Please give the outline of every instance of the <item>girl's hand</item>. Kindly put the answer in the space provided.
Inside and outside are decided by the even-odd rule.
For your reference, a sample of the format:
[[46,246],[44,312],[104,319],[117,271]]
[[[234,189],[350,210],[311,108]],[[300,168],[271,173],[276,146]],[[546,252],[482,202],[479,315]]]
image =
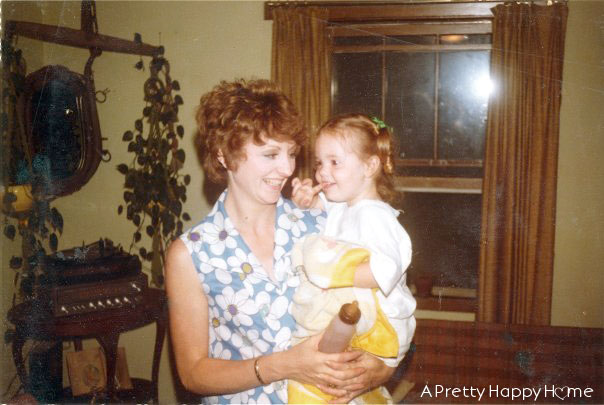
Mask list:
[[346,394],[346,391],[341,387],[348,386],[351,379],[356,379],[366,371],[361,364],[356,362],[363,353],[359,351],[353,351],[331,354],[322,353],[318,351],[318,345],[323,333],[311,337],[299,344],[295,346],[286,353],[290,358],[286,360],[292,367],[287,377],[300,382],[317,386],[321,385],[329,387],[333,395],[341,396]]
[[307,178],[301,181],[297,177],[292,180],[292,200],[300,209],[317,208],[321,208],[320,201],[318,197],[318,193],[323,188],[320,184],[313,187],[313,183],[311,179]]
[[341,386],[339,391],[333,390],[328,386],[316,386],[321,390],[336,397],[329,403],[347,403],[361,394],[386,383],[391,377],[396,369],[386,365],[378,358],[366,352],[361,352],[361,355],[356,359],[345,365],[339,364],[333,364],[333,367],[339,370],[361,367],[367,371],[349,380],[346,384]]

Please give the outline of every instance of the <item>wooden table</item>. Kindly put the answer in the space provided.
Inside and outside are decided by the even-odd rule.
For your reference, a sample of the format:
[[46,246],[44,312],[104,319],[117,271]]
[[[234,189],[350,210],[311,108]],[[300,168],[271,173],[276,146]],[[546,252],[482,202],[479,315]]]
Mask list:
[[[141,302],[134,308],[126,307],[110,309],[83,314],[60,317],[54,317],[50,309],[36,301],[25,302],[14,307],[8,313],[8,320],[15,325],[16,331],[15,338],[12,344],[13,359],[22,383],[25,387],[29,386],[22,351],[25,342],[29,339],[49,341],[75,340],[75,350],[82,350],[82,339],[95,338],[103,348],[107,361],[107,378],[106,397],[111,401],[127,402],[132,401],[137,402],[158,401],[158,379],[160,358],[166,330],[167,312],[166,298],[163,290],[148,288]],[[150,324],[156,322],[156,334],[151,376],[151,380],[133,379],[134,390],[116,392],[114,379],[116,368],[117,347],[120,334]],[[68,397],[71,390],[66,390]],[[81,402],[83,398],[76,399]]]

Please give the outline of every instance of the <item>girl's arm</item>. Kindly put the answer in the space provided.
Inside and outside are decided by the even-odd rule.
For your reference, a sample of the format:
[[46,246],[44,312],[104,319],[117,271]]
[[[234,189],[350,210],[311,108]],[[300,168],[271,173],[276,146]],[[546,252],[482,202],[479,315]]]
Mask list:
[[354,277],[353,286],[359,288],[378,288],[379,286],[374,277],[370,266],[369,262],[365,262],[358,265],[355,272]]
[[[210,358],[208,353],[209,337],[208,301],[199,281],[189,252],[181,240],[175,240],[168,250],[166,264],[166,289],[169,301],[170,332],[173,345],[178,374],[185,388],[205,396],[240,392],[261,385],[255,373],[254,366],[255,359],[241,360],[227,360]],[[318,345],[321,335],[316,335],[287,351],[270,354],[260,357],[258,365],[262,380],[267,383],[288,378],[311,384],[334,385],[330,393],[337,396],[345,395],[345,391],[337,388],[347,386],[350,380],[363,374],[366,370],[361,366],[342,367],[361,356],[362,352],[347,352],[335,354],[325,354],[318,351]]]

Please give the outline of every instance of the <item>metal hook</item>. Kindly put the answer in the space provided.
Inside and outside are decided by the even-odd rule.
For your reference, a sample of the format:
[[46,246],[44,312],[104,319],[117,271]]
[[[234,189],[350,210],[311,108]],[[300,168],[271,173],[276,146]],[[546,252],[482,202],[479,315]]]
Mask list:
[[[95,93],[95,98],[96,102],[100,103],[104,103],[107,99],[107,93],[109,93],[111,91],[107,88],[103,90],[97,90]],[[103,97],[98,97],[99,94],[103,95],[101,96]]]

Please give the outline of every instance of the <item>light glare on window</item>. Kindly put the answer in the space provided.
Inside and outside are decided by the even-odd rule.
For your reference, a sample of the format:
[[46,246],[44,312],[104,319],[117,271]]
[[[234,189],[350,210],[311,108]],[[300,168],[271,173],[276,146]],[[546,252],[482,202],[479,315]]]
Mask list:
[[488,74],[486,74],[478,77],[473,81],[472,86],[472,91],[473,95],[477,98],[483,99],[487,100],[491,93],[492,94],[495,89],[495,86],[493,82],[490,78]]

